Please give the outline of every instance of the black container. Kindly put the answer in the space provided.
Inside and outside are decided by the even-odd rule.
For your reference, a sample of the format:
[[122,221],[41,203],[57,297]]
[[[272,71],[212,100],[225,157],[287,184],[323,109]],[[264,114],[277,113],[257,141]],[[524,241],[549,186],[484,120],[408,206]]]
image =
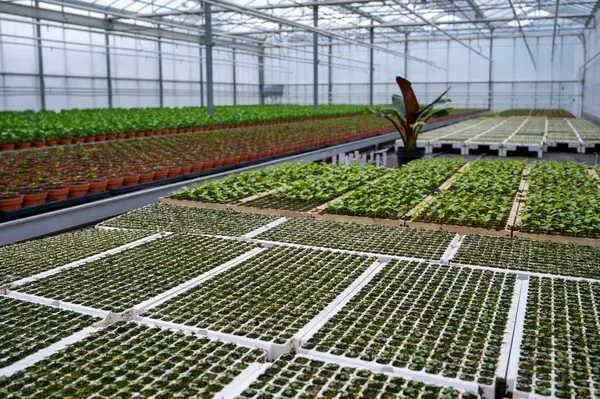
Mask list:
[[425,155],[425,149],[417,149],[414,151],[410,152],[406,152],[402,149],[399,149],[396,154],[397,156],[397,167],[401,167],[403,165],[415,160],[423,158]]

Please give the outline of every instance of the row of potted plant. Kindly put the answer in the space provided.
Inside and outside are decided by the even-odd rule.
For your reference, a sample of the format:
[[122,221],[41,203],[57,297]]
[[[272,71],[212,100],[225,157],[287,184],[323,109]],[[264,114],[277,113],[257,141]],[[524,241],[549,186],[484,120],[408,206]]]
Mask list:
[[454,234],[443,231],[399,228],[372,224],[361,224],[298,218],[292,218],[279,225],[260,234],[257,238],[267,240],[322,247],[357,251],[398,256],[418,257],[426,259],[439,260],[454,237]]
[[16,210],[23,206],[39,205],[45,202],[80,196],[171,177],[235,164],[321,145],[380,133],[386,130],[377,126],[378,120],[373,117],[364,116],[337,120],[326,120],[303,123],[294,123],[210,132],[154,137],[117,142],[107,142],[86,146],[82,145],[3,153],[0,157],[0,211]]
[[496,229],[502,229],[506,226],[513,202],[519,186],[522,171],[525,165],[523,161],[503,160],[492,160],[480,159],[471,163],[470,167],[455,180],[449,189],[442,190],[435,198],[416,218],[420,221],[443,224],[449,224]]
[[228,210],[212,210],[193,207],[161,204],[152,204],[103,222],[101,226],[157,232],[165,231],[186,234],[204,234],[234,236],[240,236],[276,220],[277,216],[236,212]]
[[525,202],[521,212],[522,216],[518,224],[519,230],[536,233],[565,235],[596,238],[600,237],[600,188],[594,178],[589,174],[587,165],[574,163],[535,162],[531,165],[528,180],[529,184]]
[[600,371],[597,366],[600,355],[600,335],[597,319],[597,310],[600,305],[600,289],[597,283],[557,279],[530,277],[529,282],[528,293],[516,384],[516,391],[535,393],[539,395],[563,398],[592,398],[598,391],[598,381],[600,381]]
[[21,286],[19,290],[27,293],[101,309],[122,312],[142,302],[195,277],[252,249],[255,245],[246,243],[207,237],[184,235],[174,235],[152,241],[116,254],[88,263],[79,267],[66,270],[52,276]]
[[215,115],[209,116],[204,107],[162,108],[96,109],[75,109],[58,111],[8,111],[0,112],[0,143],[4,144],[4,149],[25,148],[29,145],[40,146],[46,145],[67,144],[74,141],[80,142],[84,141],[121,139],[151,135],[152,133],[176,130],[181,133],[207,127],[238,126],[276,121],[347,115],[361,113],[362,107],[355,105],[324,105],[316,109],[310,106],[288,105],[255,105],[253,106],[225,106],[215,107]]
[[144,232],[130,231],[110,231],[95,229],[86,229],[31,241],[0,247],[0,286],[4,284],[24,278],[89,257],[93,255],[128,243],[142,238],[148,234]]
[[151,318],[198,327],[280,344],[287,342],[316,316],[373,263],[373,258],[299,248],[274,247],[266,251],[170,300],[146,313]]
[[600,247],[589,246],[574,244],[568,244],[526,239],[469,235],[465,236],[459,249],[451,261],[463,264],[485,266],[504,269],[527,271],[537,273],[545,273],[566,276],[584,277],[600,280]]
[[346,357],[420,371],[468,381],[475,381],[483,385],[493,385],[504,337],[516,279],[515,275],[466,268],[450,267],[413,262],[391,261],[339,312],[335,315],[304,344],[304,348]]
[[90,336],[8,378],[0,379],[0,396],[7,398],[18,397],[96,397],[100,398],[140,396],[144,397],[167,398],[176,396],[185,397],[212,397],[246,369],[250,363],[264,360],[263,351],[158,328],[152,328],[134,323],[119,322],[94,333]]
[[379,218],[400,219],[404,218],[406,214],[426,197],[438,188],[440,184],[449,178],[465,161],[460,158],[442,158],[436,157],[406,164],[399,169],[392,170],[386,178],[370,182],[353,191],[339,201],[331,203],[325,211],[328,213]]
[[449,398],[476,399],[480,397],[478,393],[458,390],[454,388],[430,384],[384,373],[375,373],[366,369],[347,367],[312,359],[303,356],[283,355],[241,394],[241,398],[270,398],[274,397],[297,398],[352,398],[356,397],[373,398],[421,398],[436,399]]
[[[196,132],[228,128],[257,126],[284,123],[294,121],[307,121],[334,118],[341,118],[362,113],[363,107],[355,105],[323,105],[316,109],[310,106],[288,105],[262,105],[258,106],[215,107],[215,115],[209,116],[203,107],[126,109],[76,109],[57,111],[8,111],[0,112],[0,150],[26,149],[32,147],[41,147],[110,140],[119,140],[167,134]],[[478,111],[471,109],[452,110],[452,117]]]
[[[2,347],[0,351],[0,369],[8,366],[36,352],[49,346],[83,328],[101,320],[96,318],[37,304],[4,297],[0,297],[0,307],[2,311],[0,318],[0,328],[2,332]],[[0,397],[9,397],[2,392],[2,377],[0,377]]]

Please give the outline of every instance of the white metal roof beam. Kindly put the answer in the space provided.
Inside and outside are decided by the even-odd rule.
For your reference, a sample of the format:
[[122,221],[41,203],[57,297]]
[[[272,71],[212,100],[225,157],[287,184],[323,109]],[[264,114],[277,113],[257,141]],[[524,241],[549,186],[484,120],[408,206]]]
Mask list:
[[518,16],[512,0],[508,0],[513,12],[515,18],[518,24],[519,29],[522,37],[525,43],[527,49],[530,56],[535,69],[537,72],[537,66],[533,55],[529,45],[526,38],[521,22]]
[[456,37],[434,23],[428,20],[418,13],[412,10],[411,8],[397,0],[391,0],[395,3],[400,6],[404,9],[412,14],[416,17],[439,31],[453,40],[459,43],[482,57],[487,60],[490,61],[488,57],[477,50]]
[[490,31],[493,31],[493,26],[488,22],[487,21],[485,16],[478,6],[474,1],[475,0],[466,0],[467,2],[473,10],[474,11],[477,18],[478,19],[487,22],[484,22]]
[[[0,13],[32,18],[49,21],[82,26],[89,28],[119,32],[134,33],[154,37],[159,37],[190,42],[198,43],[203,39],[203,35],[198,35],[130,24],[64,12],[27,6],[6,2],[0,2]],[[257,46],[239,43],[235,43],[219,39],[215,39],[215,43],[221,46],[235,48],[246,51],[255,52],[259,51]]]
[[380,46],[348,38],[344,36],[329,31],[276,16],[248,7],[240,5],[224,0],[196,0],[206,2],[216,6],[229,9],[229,10],[252,16],[269,21],[286,25],[306,31],[314,33],[344,42],[357,45],[363,47],[370,48],[404,58],[408,57],[413,60],[425,63],[432,66],[437,67],[434,62],[416,57],[415,57]]

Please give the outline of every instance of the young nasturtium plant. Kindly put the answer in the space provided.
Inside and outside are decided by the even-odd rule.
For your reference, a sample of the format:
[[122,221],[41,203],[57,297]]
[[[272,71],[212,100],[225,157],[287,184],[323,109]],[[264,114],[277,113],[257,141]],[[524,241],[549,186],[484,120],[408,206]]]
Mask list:
[[375,115],[386,118],[395,126],[399,133],[403,142],[405,152],[411,152],[415,151],[418,137],[422,129],[427,123],[428,119],[448,116],[453,108],[435,109],[435,106],[451,102],[450,98],[442,98],[449,92],[450,88],[446,89],[438,98],[424,107],[420,107],[416,96],[412,88],[410,81],[401,77],[396,77],[396,81],[401,90],[402,96],[394,94],[392,97],[392,107],[377,109],[369,108],[368,110]]

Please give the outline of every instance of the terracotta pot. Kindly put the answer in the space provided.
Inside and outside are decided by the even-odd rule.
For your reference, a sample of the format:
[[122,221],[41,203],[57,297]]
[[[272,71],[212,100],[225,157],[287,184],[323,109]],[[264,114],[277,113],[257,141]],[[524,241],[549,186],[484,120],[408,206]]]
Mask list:
[[85,137],[85,142],[94,142],[96,141],[96,137],[94,136],[87,136],[89,137]]
[[156,172],[150,172],[148,173],[140,174],[139,179],[139,184],[146,183],[152,181],[153,181],[155,173]]
[[218,159],[220,160],[215,160],[213,161],[213,165],[211,165],[215,168],[216,168],[220,167],[224,165],[224,160],[222,159]]
[[123,186],[130,186],[138,184],[140,177],[139,175],[134,175],[136,176],[125,176],[123,179]]
[[105,179],[104,181],[94,182],[90,183],[88,194],[95,193],[102,192],[106,190],[107,185],[107,181]]
[[247,162],[249,159],[249,154],[245,154],[240,156],[239,162]]
[[24,197],[23,196],[19,196],[19,197],[7,199],[1,199],[0,202],[0,212],[17,210],[21,208],[23,201]]
[[107,180],[107,187],[106,187],[108,190],[117,189],[121,187],[124,183],[124,178],[122,177],[118,178],[114,178],[110,179]]
[[64,139],[59,139],[58,142],[61,145],[67,145],[72,144],[72,139],[70,138],[62,138]]
[[181,171],[181,167],[171,167],[173,168],[169,168],[168,171],[167,177],[174,177],[179,175]]
[[53,140],[47,140],[46,143],[47,146],[55,146],[57,144],[57,140],[55,139],[51,139]]
[[117,135],[117,139],[121,140],[126,138],[128,136],[124,133],[121,133]]
[[14,142],[9,144],[1,144],[1,149],[4,150],[14,150],[15,146]]
[[190,172],[193,173],[200,171],[203,169],[204,162],[199,162],[201,163],[196,163],[191,165],[191,169]]
[[135,138],[136,136],[136,134],[134,133],[129,133],[125,136],[127,136],[127,138]]
[[138,132],[134,134],[136,135],[134,136],[139,137],[143,137],[145,136],[145,132]]
[[106,135],[97,135],[95,136],[96,140],[97,141],[105,141],[107,137]]
[[155,171],[154,173],[154,177],[153,179],[154,181],[166,178],[168,175],[169,172],[166,168],[165,170]]
[[45,146],[46,144],[46,142],[44,141],[35,141],[34,144],[35,147],[40,148]]
[[117,136],[114,134],[110,135],[108,135],[106,136],[106,140],[115,140]]
[[208,170],[214,168],[212,167],[216,167],[215,165],[215,161],[206,161],[202,163],[202,170]]
[[152,131],[146,131],[145,134],[146,137],[154,136],[154,132]]
[[53,201],[64,200],[68,197],[70,190],[68,187],[66,188],[49,190],[47,200],[49,201]]
[[70,189],[69,196],[70,197],[78,197],[83,196],[87,194],[90,187],[90,183],[84,183],[86,184],[71,185],[67,187]]
[[181,167],[180,170],[180,175],[184,175],[190,173],[192,165],[186,165],[188,166]]
[[31,147],[31,142],[18,142],[17,144],[17,148],[22,149],[27,149]]
[[86,140],[86,138],[82,137],[77,137],[73,139],[73,142],[76,143],[84,143]]
[[24,194],[23,197],[23,206],[31,206],[40,205],[46,202],[46,200],[48,196],[48,192],[44,192],[42,193],[28,194]]

